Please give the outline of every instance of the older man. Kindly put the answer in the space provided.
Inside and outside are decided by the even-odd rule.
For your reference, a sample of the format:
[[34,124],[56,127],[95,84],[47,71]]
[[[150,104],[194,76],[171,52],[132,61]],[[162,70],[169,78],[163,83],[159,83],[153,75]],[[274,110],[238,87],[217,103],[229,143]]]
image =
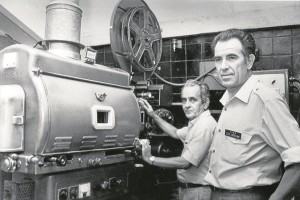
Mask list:
[[[206,181],[213,185],[212,200],[264,200],[268,199],[277,200],[290,199],[300,188],[300,131],[297,123],[288,110],[288,106],[285,100],[279,93],[260,82],[253,76],[251,71],[255,58],[255,42],[251,35],[241,30],[235,29],[231,29],[217,35],[212,44],[216,68],[222,85],[227,89],[220,101],[224,106],[214,133],[214,139],[211,148],[211,156],[209,172],[205,178]],[[285,170],[283,175],[282,162],[284,162]]]
[[183,87],[181,92],[182,106],[185,115],[189,120],[188,126],[180,129],[175,128],[174,126],[168,123],[155,114],[152,108],[146,100],[140,98],[139,103],[146,112],[164,132],[174,138],[179,139],[183,142],[184,146],[181,156],[166,158],[151,156],[151,148],[149,144],[145,143],[142,149],[143,159],[148,163],[155,166],[166,168],[173,168],[177,169],[177,177],[180,183],[179,194],[179,199],[184,200],[210,200],[211,189],[204,180],[204,177],[208,170],[208,150],[211,144],[214,129],[216,125],[216,121],[211,115],[208,109],[209,103],[209,90],[207,85],[194,80],[188,80]]

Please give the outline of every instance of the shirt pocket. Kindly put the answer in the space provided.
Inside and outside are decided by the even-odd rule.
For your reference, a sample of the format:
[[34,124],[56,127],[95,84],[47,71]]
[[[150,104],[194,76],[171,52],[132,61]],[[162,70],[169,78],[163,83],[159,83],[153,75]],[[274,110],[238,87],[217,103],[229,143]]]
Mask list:
[[225,138],[223,143],[222,144],[222,159],[231,164],[236,164],[234,165],[242,166],[247,160],[247,152],[249,152],[249,144],[252,138],[252,135],[248,134],[243,131],[239,131],[231,129],[230,130],[240,134],[240,138],[236,138],[229,136],[224,135]]

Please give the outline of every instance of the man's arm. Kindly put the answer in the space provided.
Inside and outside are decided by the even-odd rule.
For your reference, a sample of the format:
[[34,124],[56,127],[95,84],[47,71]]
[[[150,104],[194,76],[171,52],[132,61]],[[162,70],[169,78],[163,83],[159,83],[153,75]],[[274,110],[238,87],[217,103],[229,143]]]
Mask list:
[[272,98],[265,102],[264,113],[263,119],[266,126],[263,128],[266,135],[266,140],[269,145],[275,150],[279,153],[286,167],[286,170],[277,189],[275,191],[270,198],[272,200],[279,200],[290,199],[294,192],[298,190],[299,192],[300,184],[300,163],[298,163],[300,159],[300,153],[299,155],[300,145],[300,138],[299,136],[300,132],[298,123],[290,113],[287,103],[280,97]]
[[176,139],[179,139],[176,132],[177,130],[177,128],[170,124],[165,121],[154,113],[154,111],[151,105],[144,99],[140,98],[138,101],[140,106],[145,110],[148,116],[152,118],[155,122],[157,126],[158,126],[166,133],[170,136]]
[[[172,157],[168,158],[156,157],[155,160],[152,165],[164,168],[182,169],[188,169],[191,165],[188,161],[183,158],[184,157],[178,156],[180,157]],[[148,164],[151,164],[151,160],[150,163]]]
[[166,158],[159,157],[155,157],[155,161],[153,162],[150,161],[151,153],[151,147],[148,143],[144,143],[143,145],[142,143],[142,157],[144,161],[151,165],[152,165],[164,168],[183,169],[187,169],[192,165],[187,160],[180,156],[176,157]]
[[296,163],[287,167],[285,172],[281,180],[279,185],[275,191],[271,196],[269,200],[290,200],[297,190],[298,192],[300,188],[300,163]]

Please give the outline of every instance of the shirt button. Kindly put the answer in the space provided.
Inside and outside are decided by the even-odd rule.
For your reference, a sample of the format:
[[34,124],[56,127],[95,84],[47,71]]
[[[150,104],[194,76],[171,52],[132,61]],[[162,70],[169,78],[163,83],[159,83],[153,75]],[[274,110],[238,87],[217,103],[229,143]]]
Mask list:
[[212,150],[213,153],[215,153],[215,150]]
[[227,108],[224,108],[225,111],[227,111]]
[[209,169],[209,173],[212,173],[211,169],[210,171]]
[[221,129],[217,130],[220,132],[221,132]]

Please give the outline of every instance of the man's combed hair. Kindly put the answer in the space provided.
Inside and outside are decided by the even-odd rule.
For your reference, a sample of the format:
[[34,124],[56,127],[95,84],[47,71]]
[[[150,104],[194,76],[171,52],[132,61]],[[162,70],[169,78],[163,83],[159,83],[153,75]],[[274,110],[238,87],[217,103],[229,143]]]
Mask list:
[[200,97],[202,101],[202,103],[204,103],[208,100],[210,99],[210,94],[208,85],[205,83],[197,81],[198,80],[189,79],[189,81],[188,79],[182,88],[181,90],[182,92],[183,88],[190,86],[199,86],[200,90]]
[[229,29],[223,32],[222,32],[215,37],[211,45],[212,51],[214,52],[215,47],[218,42],[221,41],[223,42],[231,39],[234,38],[238,39],[242,43],[243,49],[247,56],[248,56],[251,54],[255,55],[255,51],[256,47],[255,41],[250,33],[248,33],[242,30],[236,29]]

